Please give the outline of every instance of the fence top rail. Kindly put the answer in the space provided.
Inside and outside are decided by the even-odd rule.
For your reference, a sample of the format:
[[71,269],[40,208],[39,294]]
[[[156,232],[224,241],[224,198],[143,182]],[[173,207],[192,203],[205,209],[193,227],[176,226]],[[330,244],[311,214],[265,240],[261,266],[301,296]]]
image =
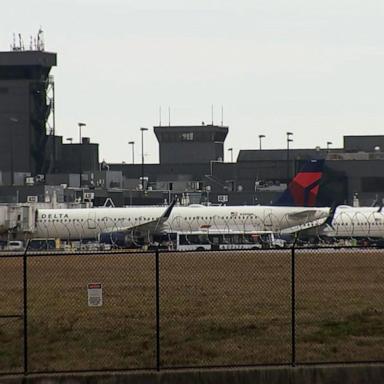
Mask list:
[[[88,250],[84,251],[77,250],[71,251],[57,251],[53,250],[47,251],[48,250],[40,251],[27,251],[26,255],[29,257],[38,256],[36,257],[45,256],[55,256],[59,257],[66,256],[89,256],[87,255],[102,256],[125,255],[129,254],[136,255],[155,254],[156,252],[155,250],[145,251],[137,251],[130,249],[120,249],[118,250],[96,251],[92,251]],[[18,253],[10,252],[5,253],[0,253],[0,260],[3,258],[21,258],[24,256],[24,252],[16,252]]]
[[[300,252],[319,252],[326,251],[345,252],[361,250],[367,250],[384,251],[384,248],[379,246],[340,246],[328,245],[326,246],[309,246],[303,247],[297,246],[293,247],[261,249],[254,250],[250,249],[241,249],[199,250],[172,250],[157,248],[153,248],[148,250],[123,248],[110,250],[45,250],[41,251],[33,250],[27,250],[26,254],[28,257],[39,256],[84,256],[92,255],[97,256],[130,255],[145,255],[154,254],[157,252],[161,253],[200,254],[204,253],[207,254],[222,253],[222,254],[234,252],[239,253],[252,253],[256,254],[271,253],[283,253],[294,250]],[[22,258],[26,251],[0,251],[0,259],[11,258]]]
[[0,253],[0,262],[2,259],[17,258],[23,258],[24,254],[24,252],[18,252],[16,253],[12,252],[8,252],[6,253]]

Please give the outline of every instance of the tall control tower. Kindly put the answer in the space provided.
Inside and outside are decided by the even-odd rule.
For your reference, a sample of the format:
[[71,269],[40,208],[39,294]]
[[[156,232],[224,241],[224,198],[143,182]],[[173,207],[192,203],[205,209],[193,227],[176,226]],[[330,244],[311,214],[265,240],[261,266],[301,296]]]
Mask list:
[[153,128],[159,144],[160,164],[167,164],[196,163],[208,163],[211,161],[223,161],[224,155],[224,142],[228,133],[228,127],[215,125],[207,125],[203,124],[199,126],[157,126]]
[[51,68],[56,65],[56,53],[45,52],[41,31],[39,31],[35,43],[31,42],[30,48],[26,50],[20,37],[18,46],[14,41],[10,51],[0,53],[0,184],[6,184],[10,185],[23,183],[25,176],[45,173],[51,165],[49,158],[46,154],[50,136],[54,138],[54,116],[52,117],[54,109],[54,87],[53,80],[49,75]]

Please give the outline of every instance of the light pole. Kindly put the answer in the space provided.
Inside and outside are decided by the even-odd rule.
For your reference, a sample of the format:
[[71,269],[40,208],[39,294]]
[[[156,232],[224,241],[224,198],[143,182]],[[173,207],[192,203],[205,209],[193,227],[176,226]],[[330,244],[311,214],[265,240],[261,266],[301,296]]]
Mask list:
[[211,190],[211,186],[209,185],[207,185],[205,189],[206,189],[207,199],[207,206],[211,205],[210,204],[209,199],[209,194]]
[[9,124],[10,130],[9,129],[10,137],[10,165],[11,181],[11,185],[14,185],[14,132],[13,134],[14,128],[13,130],[12,124],[17,124],[19,123],[19,119],[15,117],[9,117],[9,120],[11,124]]
[[141,127],[140,129],[141,133],[142,158],[141,175],[142,192],[143,191],[144,191],[145,184],[144,183],[144,135],[144,131],[148,131],[148,128]]
[[79,142],[80,146],[79,147],[79,165],[80,183],[80,187],[82,187],[82,146],[81,148],[82,140],[81,129],[86,126],[86,123],[82,122],[78,122],[79,132]]
[[221,163],[224,161],[220,160],[210,160],[210,176],[213,176],[213,163]]
[[82,122],[78,122],[79,132],[79,141],[80,145],[82,143],[82,139],[81,128],[87,125],[85,124],[87,123]]
[[233,163],[233,148],[228,148],[228,152],[229,150],[231,154],[231,163]]
[[291,132],[286,132],[287,142],[287,180],[289,180],[290,176],[290,172],[289,155],[289,143],[293,141],[294,140],[290,137],[294,134]]
[[332,142],[328,141],[327,142],[327,150],[329,153],[330,145],[334,144]]
[[262,150],[262,139],[266,137],[266,136],[262,134],[258,136],[259,138],[259,149]]
[[133,141],[129,141],[128,144],[132,146],[132,164],[134,164],[134,146],[135,142]]

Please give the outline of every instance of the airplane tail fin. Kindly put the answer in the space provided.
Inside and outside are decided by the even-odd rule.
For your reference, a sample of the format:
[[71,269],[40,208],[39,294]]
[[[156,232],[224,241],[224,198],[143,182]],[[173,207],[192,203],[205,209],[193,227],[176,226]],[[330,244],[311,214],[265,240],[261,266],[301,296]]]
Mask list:
[[301,206],[312,207],[316,205],[317,196],[319,191],[319,184],[323,174],[324,160],[310,160],[305,163],[303,167],[295,176],[288,185],[287,189],[283,193],[278,200],[272,204],[276,206]]
[[337,206],[336,203],[333,203],[330,209],[329,215],[328,216],[324,224],[325,224],[334,229],[333,225],[332,224],[335,214]]

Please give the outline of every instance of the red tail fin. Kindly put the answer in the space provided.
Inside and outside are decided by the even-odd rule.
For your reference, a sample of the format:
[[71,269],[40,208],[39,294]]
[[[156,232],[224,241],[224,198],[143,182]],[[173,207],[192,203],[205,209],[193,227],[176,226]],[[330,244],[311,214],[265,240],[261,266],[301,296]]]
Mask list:
[[317,196],[319,191],[319,185],[323,172],[324,160],[309,160],[304,166],[296,175],[289,184],[287,189],[280,198],[274,205],[295,206],[305,206],[312,207],[316,205]]

